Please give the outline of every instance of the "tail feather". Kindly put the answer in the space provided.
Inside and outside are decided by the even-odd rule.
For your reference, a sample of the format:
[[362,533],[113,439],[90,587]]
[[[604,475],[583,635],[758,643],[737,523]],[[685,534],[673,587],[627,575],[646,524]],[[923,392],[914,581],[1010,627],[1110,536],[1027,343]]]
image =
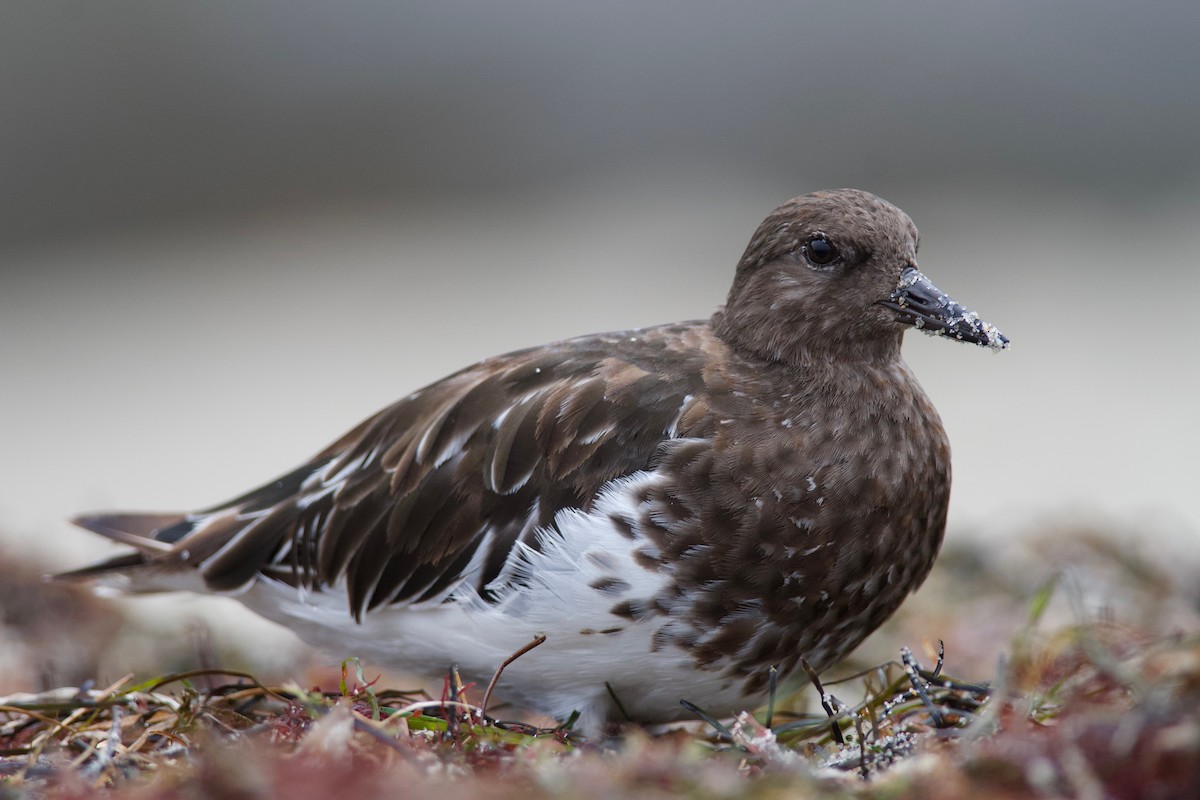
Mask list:
[[203,588],[185,560],[179,558],[180,550],[174,543],[192,528],[193,521],[188,515],[179,513],[108,512],[82,515],[71,520],[74,524],[112,540],[133,547],[134,551],[120,554],[100,562],[50,576],[55,579],[70,580],[98,579],[97,589],[139,593]]
[[74,518],[72,522],[76,525],[115,541],[134,547],[140,554],[151,555],[171,552],[173,539],[168,536],[166,542],[158,535],[186,520],[186,515],[179,513],[143,513],[115,512],[83,515]]
[[58,580],[85,580],[123,572],[127,570],[147,566],[146,556],[139,552],[134,552],[116,556],[109,559],[72,570],[56,573],[48,577]]

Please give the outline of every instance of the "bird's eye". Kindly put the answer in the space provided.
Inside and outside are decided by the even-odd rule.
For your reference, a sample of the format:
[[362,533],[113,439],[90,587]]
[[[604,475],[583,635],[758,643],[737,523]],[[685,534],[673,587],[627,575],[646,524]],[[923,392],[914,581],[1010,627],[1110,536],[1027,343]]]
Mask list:
[[841,256],[837,248],[824,235],[816,235],[807,241],[803,249],[806,259],[814,266],[822,267],[829,266],[840,260]]

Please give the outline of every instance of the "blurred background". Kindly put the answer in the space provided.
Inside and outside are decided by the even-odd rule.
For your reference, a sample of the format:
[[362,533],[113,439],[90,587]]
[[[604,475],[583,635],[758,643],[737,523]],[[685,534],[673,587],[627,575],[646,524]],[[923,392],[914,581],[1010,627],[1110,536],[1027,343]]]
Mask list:
[[[1200,546],[1197,319],[1200,239],[1200,6],[1194,3],[880,3],[710,3],[104,2],[39,1],[0,9],[0,556],[35,570],[75,567],[114,550],[64,521],[74,513],[102,508],[185,509],[218,502],[285,471],[391,400],[486,355],[573,335],[706,316],[724,297],[736,260],[761,217],[790,195],[849,185],[876,192],[908,211],[922,230],[921,267],[945,290],[1011,336],[1014,349],[1000,355],[911,334],[905,354],[942,412],[956,450],[950,540],[1003,550],[1030,533],[1078,523],[1110,528],[1171,561],[1195,562]],[[196,613],[210,605],[153,599],[132,605],[169,639],[179,627],[160,608]],[[291,659],[290,639],[276,637],[266,657]],[[231,602],[210,613],[242,619]],[[276,636],[260,625],[245,637]]]

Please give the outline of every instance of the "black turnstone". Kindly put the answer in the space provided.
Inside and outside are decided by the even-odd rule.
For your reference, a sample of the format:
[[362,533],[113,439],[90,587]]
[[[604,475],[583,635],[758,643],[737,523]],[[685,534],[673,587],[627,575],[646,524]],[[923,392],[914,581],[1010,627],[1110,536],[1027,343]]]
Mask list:
[[804,658],[819,671],[845,655],[886,619],[928,574],[943,536],[950,486],[950,450],[939,416],[900,356],[902,334],[909,327],[1000,350],[1009,340],[937,289],[916,267],[918,230],[903,211],[862,190],[836,190],[791,199],[766,217],[740,260],[726,304],[709,319],[578,338],[490,358],[407,396],[368,419],[294,471],[231,501],[190,514],[101,513],[74,522],[136,550],[70,574],[116,578],[130,591],[189,590],[233,595],[251,609],[338,655],[353,655],[406,671],[438,673],[452,663],[481,681],[538,633],[548,641],[504,672],[499,691],[506,697],[561,719],[579,711],[584,729],[595,730],[621,713],[641,722],[665,722],[688,716],[682,698],[723,716],[762,701],[773,665],[786,677]]

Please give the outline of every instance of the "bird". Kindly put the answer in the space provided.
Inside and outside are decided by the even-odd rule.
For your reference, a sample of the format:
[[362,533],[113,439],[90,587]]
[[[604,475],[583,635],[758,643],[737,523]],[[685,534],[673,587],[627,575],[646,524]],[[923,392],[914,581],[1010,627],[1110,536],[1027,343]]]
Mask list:
[[726,301],[707,319],[580,337],[489,358],[412,393],[370,417],[293,471],[227,502],[189,513],[106,512],[79,516],[72,522],[133,549],[63,576],[96,580],[132,592],[185,591],[229,595],[318,648],[410,673],[439,674],[453,662],[464,676],[483,681],[536,636],[546,641],[504,670],[496,691],[508,700],[595,733],[629,721],[650,724],[693,718],[685,700],[716,716],[730,716],[764,701],[773,671],[783,679],[806,664],[820,672],[836,662],[879,626],[928,575],[944,536],[951,483],[950,448],[939,414],[900,355],[903,333],[911,329],[1000,351],[1010,340],[936,287],[917,267],[918,231],[907,213],[869,192],[842,188],[795,197],[769,213],[739,259]]

